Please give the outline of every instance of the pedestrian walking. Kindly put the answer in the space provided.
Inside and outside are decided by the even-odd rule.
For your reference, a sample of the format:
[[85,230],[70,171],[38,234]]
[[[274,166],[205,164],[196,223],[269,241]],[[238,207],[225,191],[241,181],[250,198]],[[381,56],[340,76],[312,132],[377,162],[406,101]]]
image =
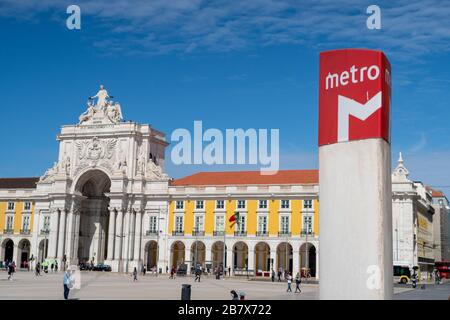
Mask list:
[[172,267],[170,274],[170,279],[174,279],[175,271],[176,273],[175,267]]
[[275,280],[275,272],[272,268],[271,277],[272,282],[276,281]]
[[134,283],[136,280],[137,282],[137,277],[138,271],[137,273],[137,269],[135,266],[133,273],[132,272],[133,278]]
[[146,272],[146,267],[144,264],[143,269],[143,276],[145,276]]
[[51,272],[55,271],[54,270],[54,264],[52,261],[51,266]]
[[301,292],[300,286],[301,284],[301,278],[300,273],[297,273],[296,276],[295,280],[296,286],[295,293],[299,292],[300,294]]
[[58,263],[59,262],[55,261],[55,267],[54,265],[55,272],[58,272]]
[[239,300],[239,297],[235,290],[231,290],[230,293],[232,297],[232,300]]
[[281,276],[282,274],[281,267],[278,271],[278,282],[281,282]]
[[65,301],[66,299],[67,301],[69,294],[70,290],[71,278],[70,272],[68,269],[64,274],[63,281],[64,293],[63,293]]
[[228,274],[230,278],[231,276],[231,267],[228,267]]
[[8,265],[8,280],[12,280],[13,275],[15,271],[15,266],[14,262]]
[[292,280],[292,278],[290,274],[288,272],[286,277],[287,281],[287,292],[292,292],[291,286]]
[[198,266],[195,271],[195,280],[193,281],[197,281],[200,282],[201,272],[201,270]]

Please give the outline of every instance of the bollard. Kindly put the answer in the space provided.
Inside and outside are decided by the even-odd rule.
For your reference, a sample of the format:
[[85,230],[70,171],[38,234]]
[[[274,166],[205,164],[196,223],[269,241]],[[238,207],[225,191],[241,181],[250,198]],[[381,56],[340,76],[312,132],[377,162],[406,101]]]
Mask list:
[[189,284],[182,284],[181,299],[182,300],[191,300],[191,285]]

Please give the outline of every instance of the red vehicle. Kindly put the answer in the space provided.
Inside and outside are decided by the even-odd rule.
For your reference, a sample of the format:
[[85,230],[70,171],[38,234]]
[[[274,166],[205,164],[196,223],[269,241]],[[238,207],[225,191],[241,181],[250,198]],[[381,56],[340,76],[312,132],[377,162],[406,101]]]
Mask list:
[[441,279],[450,279],[450,261],[442,261],[440,262],[435,262],[435,268],[439,271]]

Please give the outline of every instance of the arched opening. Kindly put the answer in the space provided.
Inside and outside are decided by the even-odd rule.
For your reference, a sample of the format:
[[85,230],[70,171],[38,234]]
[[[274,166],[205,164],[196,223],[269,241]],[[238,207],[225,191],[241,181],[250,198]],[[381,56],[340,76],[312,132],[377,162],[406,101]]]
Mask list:
[[184,243],[180,241],[177,241],[172,244],[171,249],[171,258],[172,256],[171,262],[172,260],[171,266],[177,268],[182,264],[184,264],[185,260],[185,247]]
[[212,263],[212,267],[213,269],[218,268],[222,268],[224,259],[225,259],[225,266],[227,266],[228,265],[226,253],[224,256],[224,248],[223,241],[217,241],[215,242],[214,242],[211,248]]
[[48,239],[44,239],[40,241],[39,245],[38,258],[38,262],[42,262],[41,263],[47,258],[48,254],[48,245],[49,241]]
[[149,270],[149,271],[157,266],[157,253],[158,245],[156,241],[152,240],[146,243],[145,248],[144,259],[146,266],[147,270]]
[[200,266],[205,267],[205,254],[206,252],[204,243],[200,241],[196,241],[192,244],[191,249],[191,267]]
[[14,247],[14,243],[11,239],[7,238],[2,242],[3,260],[4,261],[12,262],[13,261]]
[[264,242],[259,242],[255,247],[255,260],[256,274],[257,276],[261,276],[270,271],[270,248],[268,244]]
[[17,262],[21,268],[28,268],[30,255],[30,241],[26,239],[23,239],[19,242],[18,247],[18,257],[19,261]]
[[233,265],[235,273],[237,271],[242,271],[247,270],[247,265],[250,270],[253,266],[248,266],[248,248],[247,244],[241,241],[235,244],[233,248],[234,261]]
[[283,272],[287,271],[291,273],[292,273],[293,261],[293,250],[292,246],[288,243],[286,242],[282,242],[284,243],[280,243],[277,247],[277,262],[278,270]]
[[109,221],[108,216],[109,198],[104,194],[110,192],[111,181],[107,174],[100,170],[96,169],[84,173],[78,180],[75,190],[75,194],[81,196],[78,237],[77,250],[75,250],[79,262],[84,262],[103,263],[107,256]]
[[315,246],[311,243],[305,243],[301,245],[300,250],[300,264],[302,275],[305,276],[309,274],[309,276],[314,277],[316,276],[316,250]]

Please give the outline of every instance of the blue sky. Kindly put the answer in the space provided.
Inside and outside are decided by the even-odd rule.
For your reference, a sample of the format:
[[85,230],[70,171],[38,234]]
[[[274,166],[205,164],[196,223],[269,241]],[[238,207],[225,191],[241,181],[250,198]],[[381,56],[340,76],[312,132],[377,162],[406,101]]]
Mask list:
[[[381,9],[382,30],[367,30],[366,25],[368,1],[278,1],[272,0],[226,1],[181,0],[165,1],[126,1],[0,0],[0,110],[2,121],[0,128],[0,177],[39,176],[55,161],[57,154],[56,136],[62,124],[74,124],[85,109],[87,97],[95,93],[102,83],[121,105],[126,119],[149,123],[169,136],[176,128],[193,129],[193,120],[202,120],[204,128],[280,128],[280,168],[291,169],[317,168],[317,137],[318,53],[324,50],[347,47],[363,47],[384,50],[391,62],[393,71],[392,135],[393,159],[401,150],[412,178],[438,187],[450,185],[450,3],[446,1],[377,1]],[[168,161],[167,170],[171,176],[177,177],[201,170],[237,170],[245,167],[175,166]],[[67,30],[66,25],[68,4],[80,5],[82,18],[81,30]],[[450,187],[442,188],[449,195]]]

